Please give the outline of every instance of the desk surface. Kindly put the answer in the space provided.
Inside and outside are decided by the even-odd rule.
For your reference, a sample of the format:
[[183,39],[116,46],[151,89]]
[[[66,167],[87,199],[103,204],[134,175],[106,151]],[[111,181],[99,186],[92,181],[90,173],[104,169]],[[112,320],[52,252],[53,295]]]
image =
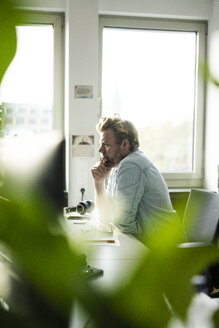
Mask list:
[[[147,253],[147,248],[133,236],[120,233],[117,236],[121,246],[113,246],[109,244],[105,245],[84,247],[83,251],[87,256],[88,264],[104,270],[103,276],[91,282],[96,287],[111,292],[125,283],[133,273],[143,257]],[[210,323],[210,319],[215,311],[219,308],[219,304],[216,300],[210,299],[206,294],[197,294],[195,296],[188,314],[188,321],[185,325],[180,321],[174,318],[168,327],[173,328],[202,328],[211,327]],[[72,318],[70,328],[76,328],[85,327],[88,317],[88,316],[78,304],[75,304],[72,315]],[[74,224],[70,220],[67,224],[68,228],[68,233],[73,239],[78,238],[81,233],[83,236],[83,231],[86,225]],[[96,236],[113,236],[113,233],[95,232]]]
[[[125,284],[134,272],[142,258],[147,253],[147,248],[138,240],[134,236],[121,233],[117,231],[113,233],[106,232],[89,229],[89,223],[79,224],[73,222],[68,219],[66,223],[67,227],[67,232],[73,243],[77,242],[80,248],[81,246],[81,251],[86,255],[88,264],[92,266],[104,270],[103,276],[93,280],[91,282],[95,287],[111,292]],[[71,328],[77,328],[84,327],[88,317],[76,303],[72,316]],[[106,239],[111,237],[118,238],[119,242],[119,245],[111,244],[99,245],[82,243],[81,240],[86,240],[91,234],[95,240],[102,238]]]
[[99,245],[93,244],[86,245],[85,241],[83,252],[85,252],[88,260],[99,260],[101,259],[116,260],[120,259],[125,260],[136,260],[141,259],[147,250],[146,246],[144,245],[137,239],[132,235],[124,234],[118,231],[110,232],[98,231],[94,229],[90,223],[78,224],[70,220],[66,220],[67,228],[67,233],[73,243],[75,242],[80,244],[81,240],[83,245],[83,240],[90,239],[90,236],[92,236],[91,240],[94,239],[106,239],[112,237],[118,238],[119,242],[119,246],[115,246],[114,244]]
[[[76,224],[72,221],[67,221],[68,233],[73,243],[76,242],[81,248],[81,252],[86,255],[88,264],[90,265],[104,270],[104,275],[96,280],[97,285],[103,288],[116,288],[122,284],[135,269],[137,265],[147,251],[147,247],[144,245],[132,235],[124,234],[118,231],[110,232],[97,231],[93,229],[89,229],[89,223],[81,224]],[[119,239],[119,246],[113,244],[97,245],[87,244],[82,241],[92,234],[94,239],[103,238],[107,238],[114,237]]]

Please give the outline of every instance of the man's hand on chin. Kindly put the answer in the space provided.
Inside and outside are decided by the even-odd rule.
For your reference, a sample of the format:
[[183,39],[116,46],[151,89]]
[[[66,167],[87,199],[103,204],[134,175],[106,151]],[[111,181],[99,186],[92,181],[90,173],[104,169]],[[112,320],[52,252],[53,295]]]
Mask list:
[[107,177],[109,176],[111,170],[111,166],[110,168],[105,165],[102,160],[101,161],[96,163],[92,168],[91,171],[93,178],[95,182],[96,183],[100,183],[104,182]]

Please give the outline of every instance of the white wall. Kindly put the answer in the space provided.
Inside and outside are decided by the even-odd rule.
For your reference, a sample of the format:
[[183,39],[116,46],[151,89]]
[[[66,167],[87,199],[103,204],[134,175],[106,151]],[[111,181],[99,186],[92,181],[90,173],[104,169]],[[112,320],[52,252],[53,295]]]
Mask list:
[[[96,161],[97,153],[94,158],[78,158],[72,157],[71,146],[71,139],[72,135],[95,135],[95,143],[98,143],[95,126],[98,120],[99,107],[98,98],[98,8],[98,0],[67,0],[66,23],[66,43],[69,48],[66,58],[66,71],[68,75],[66,86],[67,92],[67,99],[66,109],[69,114],[69,166],[70,170],[69,179],[69,203],[74,204],[81,200],[80,188],[85,188],[84,199],[93,199],[93,184],[90,171],[91,167]],[[89,85],[93,86],[93,99],[74,99],[74,85]]]
[[[213,65],[213,56],[214,52],[213,48],[218,43],[214,40],[219,23],[219,0],[118,0],[17,0],[15,1],[26,8],[56,11],[66,11],[66,57],[65,84],[66,92],[65,107],[67,119],[67,133],[69,144],[69,203],[74,204],[80,200],[80,189],[84,186],[86,190],[85,195],[85,199],[93,199],[93,185],[90,172],[90,168],[99,156],[96,152],[95,158],[72,158],[71,153],[71,136],[79,134],[92,135],[96,134],[95,127],[99,117],[98,84],[98,14],[108,14],[155,17],[164,17],[194,19],[200,20],[201,19],[209,20],[210,24],[209,37],[211,41],[211,47],[209,48],[211,59],[211,65]],[[218,163],[218,143],[215,145],[215,139],[219,137],[217,133],[218,111],[217,105],[218,101],[218,93],[211,88],[208,93],[207,106],[207,133],[206,144],[208,148],[206,152],[206,168],[208,172],[206,175],[206,186],[211,189],[216,187],[216,163]],[[94,94],[93,99],[74,99],[74,86],[79,84],[93,86]],[[97,135],[95,141],[97,146]]]
[[99,0],[99,12],[102,14],[108,14],[141,16],[160,17],[172,17],[176,18],[197,19],[208,19],[211,15],[211,6],[212,0],[148,0]]
[[[206,112],[206,137],[205,144],[206,148],[205,159],[205,187],[209,189],[217,191],[218,188],[217,183],[218,175],[218,171],[217,167],[219,164],[219,87],[209,84],[207,89]],[[210,69],[212,73],[219,82],[219,0],[214,0],[212,10],[212,17],[209,23],[208,46],[208,57]]]
[[14,3],[19,7],[32,10],[40,10],[53,11],[64,12],[66,8],[66,0],[14,0]]

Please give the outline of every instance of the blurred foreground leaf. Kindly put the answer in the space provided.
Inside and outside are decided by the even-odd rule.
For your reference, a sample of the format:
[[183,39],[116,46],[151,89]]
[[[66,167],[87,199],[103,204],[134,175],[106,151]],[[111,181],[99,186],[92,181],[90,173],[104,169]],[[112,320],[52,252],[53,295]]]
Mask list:
[[16,40],[15,17],[15,12],[11,1],[7,0],[1,0],[0,3],[0,84],[5,73],[16,52],[16,47],[17,43]]
[[131,280],[127,282],[125,286],[113,294],[108,294],[95,290],[91,294],[93,298],[89,299],[84,291],[79,294],[79,298],[83,306],[93,319],[94,327],[103,327],[136,328],[140,327],[149,328],[162,328],[167,327],[170,320],[174,315],[186,322],[189,307],[195,292],[194,287],[191,281],[194,275],[198,274],[211,263],[219,259],[219,254],[218,249],[210,245],[200,244],[180,244],[182,240],[182,231],[178,224],[174,222],[168,222],[155,233],[149,236],[151,248],[142,260]]
[[[44,201],[44,198],[30,191],[24,192],[21,186],[14,184],[13,188],[17,191],[16,195],[12,192],[13,197],[10,202],[0,201],[0,211],[1,215],[0,226],[0,240],[4,242],[13,255],[13,260],[16,265],[27,281],[31,283],[45,302],[48,303],[48,307],[53,308],[55,313],[67,323],[69,319],[76,290],[80,290],[80,286],[84,284],[83,278],[80,273],[81,265],[81,257],[75,252],[70,247],[66,238],[57,222],[56,214],[49,207]],[[54,226],[52,226],[48,219],[54,216]]]
[[148,241],[151,247],[142,260],[134,275],[126,283],[124,287],[111,294],[97,289],[92,284],[88,284],[80,274],[81,263],[77,253],[70,246],[61,228],[54,217],[54,225],[51,225],[51,217],[56,215],[43,200],[40,196],[30,191],[26,193],[17,185],[13,185],[13,191],[9,192],[12,196],[12,202],[0,202],[0,239],[9,247],[18,266],[42,297],[59,317],[64,318],[59,322],[66,323],[55,327],[67,327],[72,310],[73,302],[76,297],[86,311],[93,319],[94,327],[110,327],[128,328],[135,327],[162,328],[167,327],[169,320],[175,315],[184,321],[194,292],[191,282],[192,277],[199,273],[211,263],[219,258],[218,250],[212,246],[192,247],[178,247],[182,239],[181,231],[178,224],[170,222],[161,227],[154,233],[149,234]]
[[219,80],[216,79],[210,70],[210,69],[207,62],[205,60],[204,62],[200,62],[200,66],[199,64],[200,69],[200,73],[204,80],[204,81],[208,82],[208,81],[210,82],[217,87],[219,87]]
[[212,246],[188,247],[183,248],[178,246],[181,240],[181,235],[178,224],[169,222],[151,237],[150,244],[153,245],[148,253],[145,257],[135,276],[125,290],[119,292],[114,301],[115,306],[121,311],[121,315],[126,313],[129,319],[133,324],[129,327],[166,327],[170,318],[173,313],[183,320],[185,320],[191,300],[194,294],[194,290],[190,281],[194,275],[198,274],[210,264],[219,258],[219,253],[217,249]]
[[[219,258],[218,249],[210,245],[187,244],[191,247],[178,247],[182,240],[182,231],[178,222],[168,221],[153,232],[149,232],[147,236],[147,243],[151,246],[129,281],[125,281],[122,288],[110,293],[96,288],[94,284],[89,284],[80,273],[81,265],[81,259],[77,251],[71,248],[53,209],[48,205],[43,196],[37,193],[35,189],[28,190],[14,181],[5,187],[3,195],[7,195],[11,202],[0,201],[0,239],[10,249],[15,264],[28,287],[29,283],[37,297],[52,314],[46,323],[39,322],[38,318],[32,321],[34,325],[42,327],[68,327],[72,312],[74,300],[78,300],[93,321],[94,327],[99,328],[133,328],[166,328],[171,318],[175,316],[185,321],[192,298],[195,292],[191,282],[193,277]],[[5,315],[4,320],[12,318]],[[58,322],[52,321],[52,317]],[[12,312],[12,316],[17,314]]]
[[215,327],[219,327],[219,310],[218,310],[214,313],[213,318],[213,320]]
[[33,322],[30,322],[25,318],[17,315],[13,313],[10,313],[1,309],[0,310],[0,319],[1,327],[10,328],[39,328],[41,327],[37,325]]

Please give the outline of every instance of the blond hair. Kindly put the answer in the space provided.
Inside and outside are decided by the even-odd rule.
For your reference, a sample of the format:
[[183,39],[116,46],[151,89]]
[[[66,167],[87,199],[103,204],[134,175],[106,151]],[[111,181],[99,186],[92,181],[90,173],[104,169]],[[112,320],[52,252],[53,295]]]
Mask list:
[[139,146],[138,133],[135,127],[130,121],[126,120],[122,120],[118,114],[114,114],[114,116],[112,117],[102,117],[99,121],[97,125],[97,130],[99,133],[104,131],[108,129],[112,129],[113,132],[115,137],[116,141],[118,144],[122,142],[122,140],[127,139],[129,140],[130,148],[131,152],[137,149],[138,149]]

